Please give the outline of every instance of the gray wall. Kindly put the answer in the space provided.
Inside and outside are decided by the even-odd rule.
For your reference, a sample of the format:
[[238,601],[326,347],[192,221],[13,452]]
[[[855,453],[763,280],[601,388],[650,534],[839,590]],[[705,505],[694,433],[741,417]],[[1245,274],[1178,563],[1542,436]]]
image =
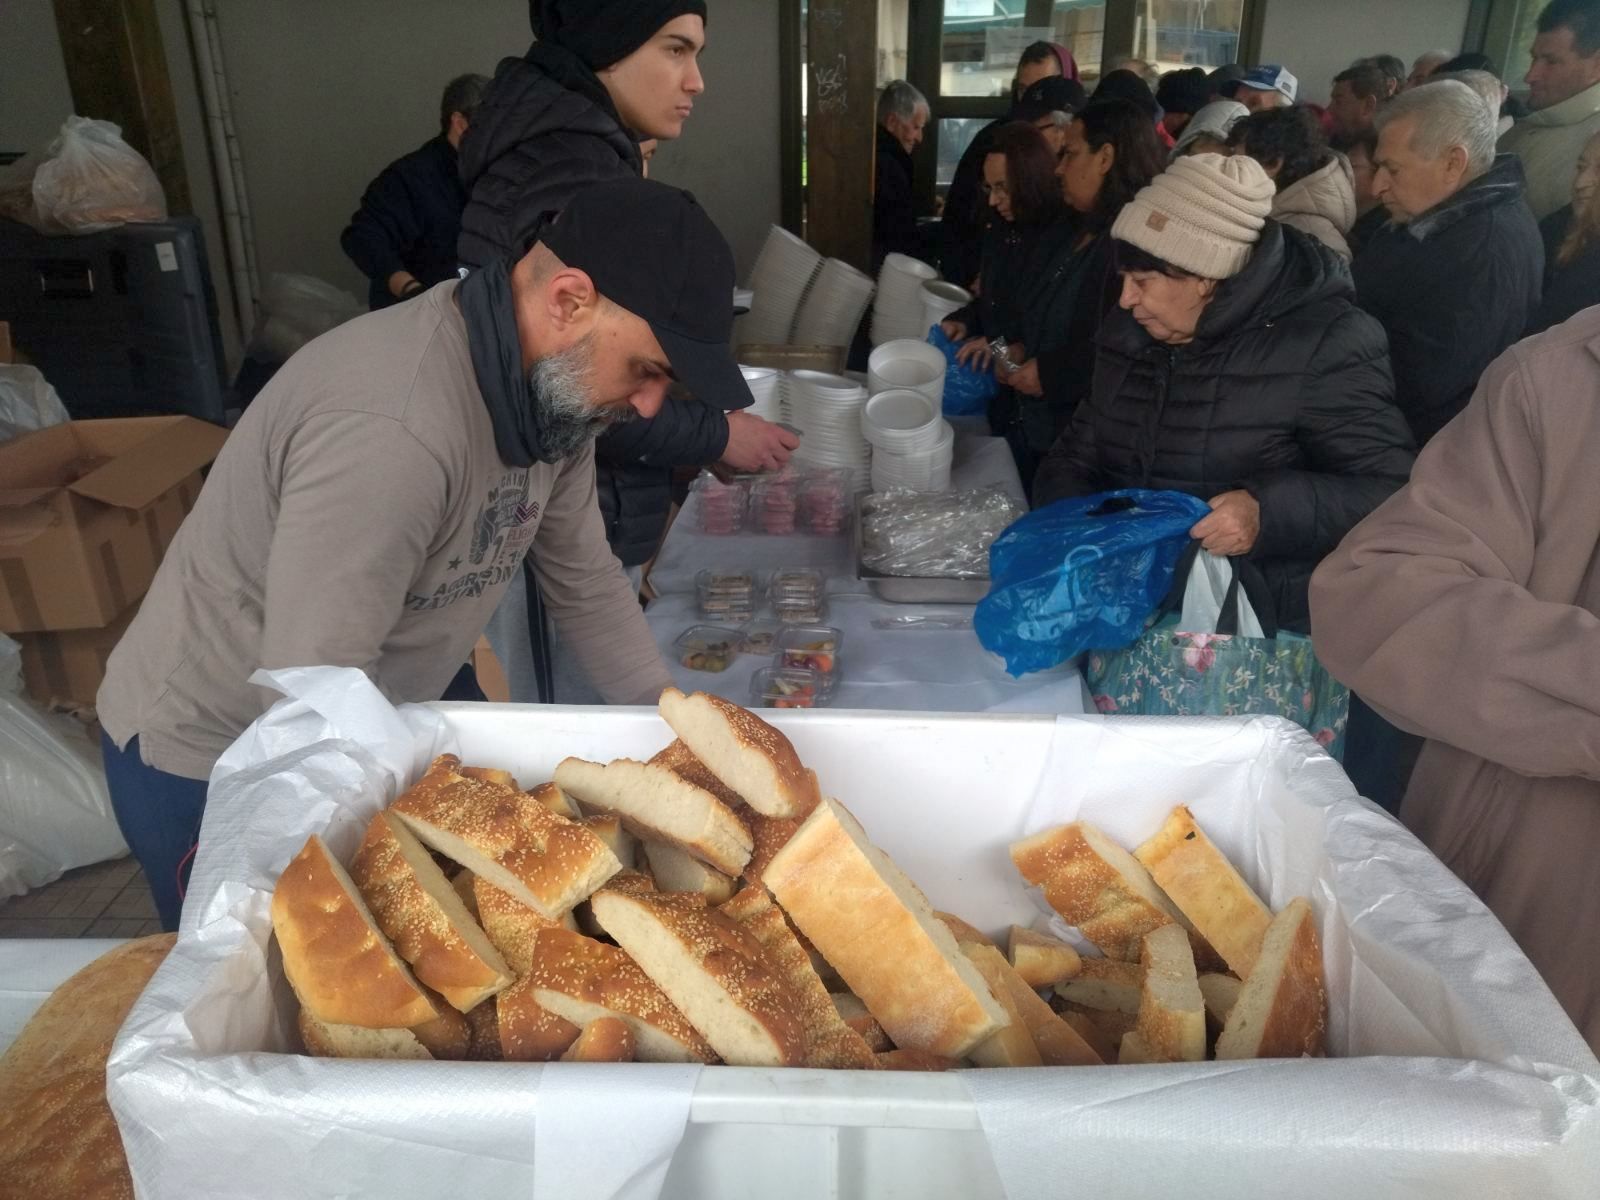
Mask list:
[[3,0],[0,4],[0,149],[11,151],[41,149],[54,137],[71,110],[71,98],[60,50],[51,0]]
[[1459,49],[1464,32],[1471,0],[1267,0],[1260,61],[1283,64],[1299,78],[1301,99],[1325,104],[1330,94],[1333,76],[1356,58],[1377,53],[1392,53],[1410,63],[1419,54],[1430,49]]

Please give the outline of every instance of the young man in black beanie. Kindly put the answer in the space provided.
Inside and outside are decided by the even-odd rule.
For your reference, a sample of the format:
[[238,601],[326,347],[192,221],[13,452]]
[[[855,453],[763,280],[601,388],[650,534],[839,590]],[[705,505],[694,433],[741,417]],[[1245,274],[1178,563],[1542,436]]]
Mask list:
[[[530,21],[536,41],[524,57],[503,60],[461,147],[462,179],[469,193],[458,250],[469,269],[519,257],[544,222],[584,188],[602,181],[641,174],[640,140],[677,138],[705,86],[697,61],[707,36],[705,0],[530,0]],[[723,462],[742,471],[782,467],[799,440],[780,427],[743,412],[727,413],[674,393],[656,416],[602,436],[596,448],[598,497],[610,544],[626,568],[641,568],[658,546],[671,510],[671,468]],[[540,699],[557,698],[537,593],[529,589],[530,631]],[[517,698],[533,698],[518,682],[525,657],[514,653],[509,669]],[[563,690],[562,699],[578,702],[593,694]],[[493,628],[497,633],[515,623],[504,613]]]

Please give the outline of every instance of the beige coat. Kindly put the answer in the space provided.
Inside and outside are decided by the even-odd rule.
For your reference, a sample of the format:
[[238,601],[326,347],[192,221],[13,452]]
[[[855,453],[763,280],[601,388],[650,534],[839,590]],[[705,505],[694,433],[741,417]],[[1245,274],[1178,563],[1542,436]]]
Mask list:
[[1521,945],[1593,1047],[1600,1051],[1600,460],[1600,307],[1508,351],[1488,369],[1470,406],[1420,454],[1411,483],[1356,528],[1314,576],[1310,593],[1314,639],[1329,669],[1398,725],[1428,738],[1400,813],[1403,821],[1483,898]]
[[1517,154],[1522,160],[1527,179],[1527,200],[1536,218],[1541,219],[1567,205],[1571,200],[1577,162],[1587,141],[1600,130],[1600,84],[1596,84],[1565,101],[1534,113],[1514,125],[1498,142],[1499,152]]
[[1277,193],[1271,213],[1273,218],[1317,238],[1348,262],[1352,254],[1345,237],[1357,217],[1352,168],[1345,155],[1335,153],[1333,159],[1325,166]]

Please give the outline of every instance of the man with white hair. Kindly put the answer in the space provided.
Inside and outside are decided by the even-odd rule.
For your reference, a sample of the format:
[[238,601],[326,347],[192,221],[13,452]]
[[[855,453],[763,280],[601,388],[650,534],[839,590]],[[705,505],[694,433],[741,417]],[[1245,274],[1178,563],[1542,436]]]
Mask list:
[[1454,71],[1438,72],[1427,81],[1430,85],[1448,79],[1455,79],[1476,91],[1497,117],[1497,136],[1502,136],[1513,126],[1513,119],[1508,116],[1501,116],[1502,107],[1509,93],[1509,88],[1490,71],[1477,69],[1464,69]]
[[1436,70],[1455,56],[1454,52],[1440,49],[1428,51],[1418,56],[1414,62],[1404,85],[1404,91],[1414,88],[1427,81]]
[[1370,240],[1352,266],[1360,304],[1386,327],[1397,385],[1396,399],[1422,445],[1464,408],[1485,367],[1521,335],[1539,300],[1544,256],[1538,227],[1524,199],[1524,176],[1515,157],[1495,155],[1497,117],[1478,93],[1457,80],[1445,80],[1405,92],[1380,110],[1373,190],[1392,222]]
[[877,137],[872,244],[872,271],[874,275],[888,253],[898,252],[920,258],[922,248],[914,210],[912,150],[921,142],[930,111],[926,98],[913,86],[902,79],[888,83],[879,95],[877,110]]

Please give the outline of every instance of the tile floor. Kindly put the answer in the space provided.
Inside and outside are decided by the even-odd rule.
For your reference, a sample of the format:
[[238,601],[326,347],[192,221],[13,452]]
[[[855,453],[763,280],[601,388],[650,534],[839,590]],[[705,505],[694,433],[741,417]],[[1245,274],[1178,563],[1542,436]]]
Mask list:
[[130,856],[68,871],[55,882],[0,903],[0,938],[137,937],[161,932],[153,901],[138,862]]

